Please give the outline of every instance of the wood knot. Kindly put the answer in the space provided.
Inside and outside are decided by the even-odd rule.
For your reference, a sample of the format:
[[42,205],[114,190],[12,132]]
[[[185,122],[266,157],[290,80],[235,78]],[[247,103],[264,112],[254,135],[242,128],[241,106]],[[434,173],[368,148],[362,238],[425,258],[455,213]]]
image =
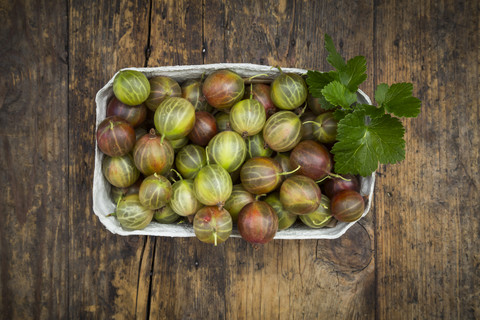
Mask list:
[[362,270],[369,265],[372,258],[372,246],[370,236],[363,226],[356,223],[340,238],[332,240],[319,240],[317,247],[316,257],[320,260],[327,261],[335,265],[338,271],[346,271],[350,272]]

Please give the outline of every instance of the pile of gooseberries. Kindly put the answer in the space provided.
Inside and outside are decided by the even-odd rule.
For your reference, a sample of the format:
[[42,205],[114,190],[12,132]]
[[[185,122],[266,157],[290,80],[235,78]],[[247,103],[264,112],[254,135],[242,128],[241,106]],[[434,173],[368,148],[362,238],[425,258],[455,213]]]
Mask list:
[[301,75],[281,72],[273,79],[259,77],[243,78],[232,70],[224,69],[215,71],[198,79],[190,79],[181,84],[167,76],[156,76],[149,79],[142,73],[134,70],[122,70],[114,77],[113,94],[107,105],[106,117],[97,127],[97,146],[103,154],[102,173],[111,186],[111,199],[117,205],[113,215],[125,230],[143,229],[151,223],[191,223],[198,240],[216,245],[230,238],[233,227],[237,228],[242,238],[253,244],[264,244],[273,239],[278,231],[300,223],[312,228],[334,227],[337,221],[348,222],[356,221],[363,215],[365,207],[364,200],[359,191],[359,177],[352,175],[337,175],[333,170],[333,160],[330,150],[336,139],[336,121],[332,111],[324,110],[319,101],[310,95],[304,79]]

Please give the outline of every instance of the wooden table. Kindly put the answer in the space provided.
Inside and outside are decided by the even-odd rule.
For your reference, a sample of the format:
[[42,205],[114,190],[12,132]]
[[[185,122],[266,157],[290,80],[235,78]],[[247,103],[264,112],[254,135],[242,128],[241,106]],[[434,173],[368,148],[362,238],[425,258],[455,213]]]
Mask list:
[[[0,319],[134,319],[469,319],[480,319],[480,250],[479,153],[480,145],[479,114],[480,10],[478,0],[414,1],[163,1],[33,1],[0,1],[0,165],[1,169],[0,280]],[[377,83],[413,82],[415,95],[423,101],[420,117],[406,120],[406,159],[400,164],[379,167],[372,211],[338,240],[276,240],[256,250],[241,239],[231,239],[217,247],[206,245],[194,238],[124,237],[109,233],[92,211],[92,188],[95,142],[95,94],[121,67],[178,65],[226,62],[244,62],[329,71],[323,44],[323,33],[329,33],[344,57],[366,56],[369,78],[361,88],[372,97]]]

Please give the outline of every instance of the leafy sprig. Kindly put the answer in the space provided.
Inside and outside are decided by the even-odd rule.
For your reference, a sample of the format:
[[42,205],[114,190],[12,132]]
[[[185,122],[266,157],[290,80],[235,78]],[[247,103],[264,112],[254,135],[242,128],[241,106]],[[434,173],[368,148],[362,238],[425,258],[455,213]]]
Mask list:
[[417,98],[412,96],[413,88],[411,83],[382,84],[378,85],[375,91],[375,100],[378,106],[358,103],[357,92],[359,87],[367,78],[365,57],[357,56],[345,62],[344,58],[336,50],[332,39],[329,35],[325,35],[325,47],[328,52],[327,60],[336,70],[326,72],[308,71],[306,80],[312,96],[318,98],[324,109],[329,110],[334,109],[334,117],[338,121],[337,130],[337,140],[332,149],[335,162],[335,172],[341,174],[359,174],[366,177],[378,169],[378,163],[387,164],[397,163],[405,159],[405,142],[404,138],[405,128],[398,117],[418,117],[421,107],[421,101]]

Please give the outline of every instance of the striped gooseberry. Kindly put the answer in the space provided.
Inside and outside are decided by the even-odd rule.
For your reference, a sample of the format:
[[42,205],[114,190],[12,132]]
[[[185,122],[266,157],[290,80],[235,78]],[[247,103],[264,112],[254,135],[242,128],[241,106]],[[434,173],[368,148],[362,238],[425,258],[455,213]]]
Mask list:
[[108,103],[106,111],[106,116],[108,117],[113,116],[117,116],[125,120],[134,128],[135,128],[142,124],[146,118],[147,114],[147,108],[143,103],[139,105],[135,106],[126,105],[120,101],[114,96],[113,96]]
[[231,108],[230,113],[230,124],[232,129],[238,133],[243,137],[251,136],[256,134],[262,131],[264,125],[266,120],[266,115],[264,107],[262,106],[260,102],[254,99],[245,99],[238,102]]
[[280,188],[280,200],[286,210],[292,213],[300,215],[310,213],[316,210],[320,204],[321,200],[321,190],[314,180],[305,176],[299,175],[293,175],[283,182]]
[[274,190],[279,187],[283,180],[283,175],[288,174],[283,172],[281,167],[276,160],[268,157],[255,157],[246,161],[242,167],[240,173],[240,179],[243,186],[249,192],[257,195],[266,194]]
[[149,79],[150,87],[151,87],[149,96],[145,102],[146,105],[150,110],[155,111],[164,100],[170,97],[181,97],[182,93],[180,85],[173,79],[169,77],[163,76],[157,76]]
[[138,194],[132,194],[126,196],[119,201],[117,205],[116,211],[112,215],[116,217],[121,226],[125,229],[130,230],[139,230],[143,229],[152,221],[154,210],[149,209],[142,205],[139,199]]
[[138,71],[134,70],[120,70],[116,75],[113,82],[113,91],[118,100],[125,104],[133,106],[139,105],[145,101],[148,97],[150,93],[150,84],[148,80],[144,74]]
[[363,214],[365,206],[364,200],[360,193],[353,190],[343,190],[334,195],[331,201],[331,212],[333,216],[338,220],[344,222],[352,222],[358,220]]
[[193,128],[195,124],[195,110],[192,104],[186,99],[178,97],[174,97],[165,99],[156,110],[154,116],[154,122],[157,130],[168,139],[175,140],[187,136]]
[[205,147],[209,142],[217,133],[217,126],[215,118],[213,115],[206,111],[195,111],[195,124],[192,130],[188,135],[188,138],[195,144],[200,146]]
[[229,237],[232,231],[232,219],[228,211],[223,208],[219,208],[215,206],[207,206],[199,210],[195,215],[193,222],[193,227],[196,237],[201,241],[205,243],[217,245],[217,244],[225,242]]
[[125,155],[131,151],[135,144],[136,140],[135,130],[133,128],[127,121],[117,116],[106,117],[99,125],[96,134],[98,148],[105,154],[112,157]]
[[227,199],[230,197],[232,190],[232,180],[228,172],[221,166],[217,164],[206,164],[198,173],[194,180],[194,190],[196,198],[203,204],[208,206],[212,206],[216,205],[222,207]]
[[290,111],[279,111],[271,116],[266,122],[263,131],[264,140],[271,149],[278,152],[284,152],[293,149],[300,141],[302,136],[301,131],[302,124],[298,116],[294,113]]
[[229,172],[234,172],[242,165],[246,158],[247,148],[244,139],[237,133],[233,131],[223,131],[214,136],[210,141],[206,149],[210,161],[219,165]]
[[177,214],[181,216],[189,216],[194,214],[203,206],[196,197],[194,189],[194,182],[190,179],[183,179],[179,174],[180,180],[176,181],[172,186],[172,196],[170,201],[170,205]]
[[140,173],[135,165],[133,158],[130,154],[125,154],[127,155],[117,157],[113,157],[105,156],[102,162],[102,172],[104,176],[110,184],[116,187],[123,188],[129,187],[136,182],[140,175]]
[[173,223],[179,219],[181,217],[171,208],[170,204],[167,204],[161,208],[154,211],[153,219],[159,223],[165,224],[169,224]]
[[308,92],[307,86],[304,79],[300,75],[292,73],[285,73],[281,72],[274,80],[271,85],[271,98],[276,107],[280,109],[287,110],[292,110],[297,108],[303,104],[307,98]]
[[201,168],[206,165],[206,153],[204,148],[200,146],[192,144],[188,144],[181,149],[177,154],[175,158],[175,164],[176,168],[185,179],[193,179]]
[[274,210],[267,202],[256,200],[244,206],[239,214],[237,223],[239,232],[242,238],[248,242],[254,244],[265,244],[273,239],[278,229],[278,216]]
[[208,103],[215,108],[222,110],[230,108],[237,102],[241,100],[244,94],[244,81],[236,72],[226,69],[218,70],[207,76],[202,87],[202,91]]
[[233,186],[232,192],[230,196],[225,203],[224,208],[229,212],[232,217],[234,223],[236,223],[238,219],[238,215],[242,208],[247,204],[255,200],[254,196],[249,192],[245,190],[245,188],[241,184],[237,184]]
[[164,174],[169,171],[173,164],[174,160],[174,150],[168,140],[158,135],[153,127],[149,133],[141,137],[137,142],[133,150],[133,155],[136,167],[146,176],[148,176],[154,173]]
[[318,206],[316,210],[308,214],[298,216],[303,223],[311,228],[321,228],[327,225],[333,218],[331,213],[330,206],[330,201],[327,196],[322,194],[321,199],[320,205]]
[[268,195],[265,199],[265,203],[266,202],[273,208],[276,213],[278,217],[278,230],[284,230],[290,228],[296,221],[298,216],[290,212],[284,208],[280,200],[278,192],[273,192]]
[[300,166],[299,173],[308,177],[314,180],[322,179],[332,174],[331,172],[333,164],[332,158],[327,148],[321,144],[311,140],[304,140],[299,143],[292,151],[290,155],[290,160],[292,167]]
[[248,136],[245,140],[247,148],[247,159],[262,156],[266,157],[270,157],[273,153],[273,150],[269,148],[267,144],[266,144],[262,133],[257,133],[257,134],[250,136]]
[[172,196],[172,188],[171,184],[169,180],[163,176],[155,173],[145,178],[141,184],[139,191],[139,198],[142,205],[150,209],[156,210],[166,205],[170,200]]
[[189,79],[183,83],[181,87],[182,91],[182,97],[188,100],[194,107],[196,111],[203,111],[212,112],[214,108],[208,104],[203,94],[202,89],[202,84],[201,80]]

